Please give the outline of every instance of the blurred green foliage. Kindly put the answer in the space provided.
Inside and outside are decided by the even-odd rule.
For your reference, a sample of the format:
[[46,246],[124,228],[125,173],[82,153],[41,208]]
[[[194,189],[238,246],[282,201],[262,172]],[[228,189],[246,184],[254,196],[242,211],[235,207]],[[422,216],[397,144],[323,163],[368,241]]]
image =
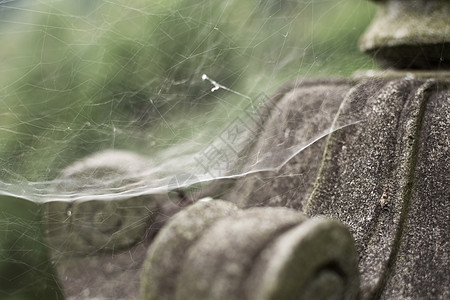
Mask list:
[[54,178],[62,167],[82,156],[101,149],[117,147],[150,152],[155,146],[154,136],[158,137],[157,147],[163,148],[179,139],[189,139],[197,123],[191,121],[197,118],[202,125],[199,113],[214,114],[218,102],[234,105],[242,100],[231,93],[221,90],[211,94],[211,85],[200,78],[203,73],[225,86],[251,96],[260,92],[271,93],[286,81],[303,77],[322,76],[348,76],[356,69],[373,67],[371,61],[357,51],[357,40],[371,18],[374,8],[365,0],[320,1],[258,0],[247,1],[229,0],[196,1],[192,0],[180,0],[50,1],[18,1],[18,9],[9,8],[10,15],[0,26],[0,114],[0,161],[4,167],[0,179],[41,181]]
[[39,205],[27,200],[6,196],[0,196],[0,299],[8,300],[51,299],[63,299],[61,291],[59,287],[50,258],[49,252],[42,241],[42,225]]

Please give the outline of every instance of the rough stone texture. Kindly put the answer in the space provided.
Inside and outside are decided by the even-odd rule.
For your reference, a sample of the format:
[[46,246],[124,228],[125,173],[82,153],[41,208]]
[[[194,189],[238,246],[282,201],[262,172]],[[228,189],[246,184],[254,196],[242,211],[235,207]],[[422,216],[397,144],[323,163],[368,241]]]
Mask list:
[[199,202],[192,206],[177,214],[169,224],[163,228],[157,236],[148,252],[146,261],[142,273],[142,279],[141,291],[142,299],[174,299],[178,278],[184,260],[190,247],[200,238],[202,233],[213,223],[221,218],[237,213],[237,207],[231,203],[218,200],[215,201]]
[[233,204],[219,200],[211,200],[207,202],[199,202],[176,215],[160,232],[150,247],[142,275],[141,295],[143,299],[243,300],[314,299],[356,299],[359,289],[359,285],[356,250],[353,239],[347,227],[338,221],[325,218],[309,219],[303,214],[289,208],[252,208],[245,210],[238,210]]
[[372,55],[380,63],[384,66],[399,68],[450,69],[450,2],[446,0],[388,0],[386,1],[377,1],[380,7],[374,21],[360,40],[360,49]]
[[[413,184],[410,198],[407,209],[408,216],[405,222],[396,261],[389,276],[388,283],[382,294],[382,299],[450,299],[450,273],[449,269],[450,239],[450,116],[450,94],[447,87],[437,85],[434,92],[430,93],[425,109],[426,113],[418,136],[419,140],[414,174],[411,179]],[[437,91],[447,88],[447,93],[437,93]]]
[[359,279],[357,265],[357,257],[353,239],[347,228],[340,222],[324,218],[315,218],[306,221],[276,238],[273,242],[266,247],[255,261],[246,285],[245,294],[249,299],[256,300],[273,299],[293,299],[295,294],[295,299],[357,299],[359,288]]
[[[403,245],[402,236],[415,229],[406,226],[408,220],[440,217],[439,215],[429,216],[422,216],[411,214],[410,205],[415,184],[422,177],[416,178],[415,165],[418,161],[417,150],[418,144],[437,151],[446,149],[438,144],[425,144],[419,135],[423,131],[422,116],[431,113],[426,110],[426,103],[437,93],[441,94],[440,99],[449,99],[449,89],[442,91],[443,87],[432,80],[426,81],[409,80],[408,79],[388,82],[370,81],[357,86],[354,91],[344,102],[336,122],[346,122],[347,116],[357,114],[366,119],[364,126],[354,127],[337,132],[329,137],[324,159],[315,189],[308,203],[307,210],[309,215],[322,214],[336,217],[351,227],[360,257],[361,288],[363,298],[378,297],[385,288],[390,276],[402,276],[405,284],[412,284],[411,279],[417,272],[428,276],[416,281],[416,290],[425,291],[431,289],[440,290],[436,294],[443,296],[448,293],[448,287],[423,279],[432,277],[435,271],[428,268],[410,269],[405,265],[399,266],[398,273],[392,272],[398,256],[398,248]],[[434,263],[445,265],[449,262],[443,257],[436,257],[434,248],[421,248],[421,253]],[[431,200],[427,195],[419,200],[432,207],[431,201],[443,202],[449,198],[448,188],[436,192],[435,197],[439,200]],[[437,249],[442,249],[449,237],[447,232],[436,241]],[[439,182],[446,173],[442,173],[437,177],[427,177],[430,182]],[[448,117],[447,129],[439,134],[447,137],[440,141],[448,145]],[[396,287],[401,290],[399,295],[409,298],[404,288]],[[436,163],[443,164],[444,160]],[[444,214],[448,215],[448,209]]]
[[[450,95],[448,83],[439,83],[433,80],[417,80],[407,78],[395,80],[374,79],[361,82],[355,85],[344,99],[334,125],[338,127],[360,119],[360,124],[346,127],[331,134],[328,139],[324,158],[315,186],[305,210],[310,215],[328,215],[339,219],[349,226],[355,238],[360,260],[362,298],[376,298],[389,299],[394,296],[403,299],[415,298],[421,295],[443,299],[448,298],[450,276],[448,272],[449,208],[448,152],[449,146],[449,103]],[[300,88],[295,99],[300,102],[308,91]],[[306,157],[302,161],[300,152],[299,159],[304,167],[315,162]],[[287,195],[280,193],[280,203],[297,200],[283,199]],[[255,204],[259,206],[271,205],[270,199]],[[293,176],[283,177],[286,182],[297,180]],[[238,203],[241,199],[238,193],[233,195]],[[308,195],[296,197],[300,201]],[[410,249],[408,245],[421,248]]]
[[203,300],[214,299],[225,299],[229,300],[245,299],[242,288],[242,283],[246,278],[254,263],[254,259],[267,243],[282,233],[305,220],[304,216],[294,211],[283,208],[276,208],[272,210],[267,208],[253,208],[253,209],[240,212],[236,215],[225,218],[214,223],[192,248],[188,250],[187,256],[182,267],[175,299]]
[[[349,225],[354,234],[361,259],[360,264],[363,296],[376,293],[395,243],[396,230],[399,226],[402,202],[402,196],[405,192],[408,173],[405,167],[411,149],[407,143],[402,143],[406,128],[403,128],[409,116],[403,115],[411,89],[416,90],[420,84],[409,81],[396,81],[386,84],[380,81],[377,82],[363,83],[356,87],[344,102],[336,122],[347,122],[347,118],[364,118],[364,125],[343,130],[330,136],[320,174],[314,191],[306,210],[310,215],[323,214],[334,216]],[[388,192],[390,212],[381,210],[379,201],[385,191]],[[410,132],[411,138],[415,135]]]
[[[324,132],[331,127],[334,118],[343,99],[351,86],[351,82],[340,80],[306,80],[286,86],[276,95],[276,108],[269,117],[257,141],[253,146],[253,150],[247,155],[251,159],[257,159],[259,154],[266,154],[265,160],[274,160],[269,162],[270,165],[282,165],[278,171],[264,172],[255,173],[237,181],[233,190],[223,197],[237,203],[240,207],[261,206],[283,206],[301,210],[305,204],[314,184],[317,173],[321,162],[323,149],[325,145],[325,138],[316,135]],[[288,163],[283,165],[284,161],[288,156],[283,151],[299,145],[305,145],[299,155],[295,155]]]

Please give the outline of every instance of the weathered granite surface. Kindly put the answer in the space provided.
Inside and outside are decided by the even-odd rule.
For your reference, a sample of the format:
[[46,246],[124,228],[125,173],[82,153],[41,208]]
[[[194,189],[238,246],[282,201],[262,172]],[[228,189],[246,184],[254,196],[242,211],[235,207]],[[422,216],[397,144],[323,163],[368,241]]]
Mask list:
[[396,299],[409,297],[419,299],[445,299],[450,297],[450,270],[449,266],[450,258],[450,167],[450,99],[449,86],[436,85],[430,89],[428,101],[425,105],[421,128],[417,135],[418,142],[415,155],[416,161],[413,168],[410,180],[412,185],[408,202],[405,198],[406,219],[403,224],[404,229],[400,237],[397,258],[393,263],[392,269],[388,275],[387,284],[382,293],[382,299]]
[[[355,120],[362,120],[360,124],[344,128],[331,134],[328,138],[323,158],[312,195],[307,188],[302,196],[301,189],[296,190],[298,195],[294,200],[288,193],[277,193],[279,203],[301,208],[310,216],[323,215],[335,217],[349,226],[355,238],[360,260],[362,298],[405,299],[421,297],[444,299],[448,298],[450,275],[448,271],[450,194],[449,167],[450,94],[448,81],[404,79],[393,80],[374,79],[356,83],[348,92],[342,103],[335,121],[335,126],[340,126]],[[254,198],[246,193],[235,192],[232,197],[243,206],[261,206],[272,205],[271,196]],[[304,96],[309,94],[309,87],[295,89],[296,96],[288,95],[279,102],[282,109],[291,109],[280,104],[290,98],[289,107],[295,107],[295,101],[304,101]],[[286,170],[300,164],[303,168],[317,168],[317,162],[300,153],[299,157],[286,165]],[[286,176],[281,172],[273,178],[282,178],[285,186],[294,185],[299,176],[292,175]],[[244,178],[236,187],[238,192],[246,183]],[[304,197],[310,197],[306,206],[302,205]],[[334,95],[332,87],[328,87],[328,92]],[[299,122],[298,131],[303,127],[303,123]],[[321,152],[317,152],[316,156],[322,156]]]
[[[249,159],[257,158],[259,153],[266,153],[271,152],[275,149],[283,148],[287,149],[296,145],[309,145],[298,155],[294,156],[289,162],[282,167],[278,173],[284,176],[277,176],[276,172],[261,172],[247,176],[235,184],[235,188],[221,197],[237,203],[240,207],[259,206],[284,206],[297,209],[302,209],[306,202],[313,187],[322,156],[317,153],[322,153],[325,145],[325,138],[320,139],[311,144],[310,143],[317,135],[330,127],[342,101],[352,85],[352,81],[342,80],[304,80],[284,86],[275,96],[276,107],[269,116],[263,129],[258,139],[254,144],[253,149],[248,155]],[[279,165],[285,157],[280,152],[276,152],[271,156],[263,158],[277,162],[270,165]],[[249,166],[254,162],[250,161]]]

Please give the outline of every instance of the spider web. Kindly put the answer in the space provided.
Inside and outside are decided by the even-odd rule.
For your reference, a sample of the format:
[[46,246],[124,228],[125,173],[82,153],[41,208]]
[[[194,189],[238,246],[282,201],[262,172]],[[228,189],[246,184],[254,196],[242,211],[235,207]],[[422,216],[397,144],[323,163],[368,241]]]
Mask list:
[[[324,121],[329,123],[328,129],[308,137],[307,142],[287,149],[279,148],[258,157],[249,157],[245,150],[249,140],[256,139],[263,125],[264,112],[276,110],[278,105],[269,97],[284,83],[295,80],[299,86],[304,78],[319,77],[349,77],[355,70],[373,68],[372,62],[357,50],[356,42],[373,14],[373,6],[362,0],[326,0],[292,1],[287,0],[215,1],[172,0],[92,1],[85,0],[71,1],[56,0],[38,1],[0,0],[0,164],[0,200],[13,198],[25,200],[33,205],[55,201],[118,200],[147,195],[167,194],[174,190],[223,178],[234,178],[265,170],[277,170],[311,144],[339,128],[332,128],[333,116],[323,115]],[[5,232],[25,232],[33,229],[25,217],[13,220],[4,216]],[[1,247],[7,252],[15,247],[9,245]],[[269,160],[274,152],[280,159]],[[5,262],[12,259],[5,253]],[[19,228],[10,231],[11,224]]]

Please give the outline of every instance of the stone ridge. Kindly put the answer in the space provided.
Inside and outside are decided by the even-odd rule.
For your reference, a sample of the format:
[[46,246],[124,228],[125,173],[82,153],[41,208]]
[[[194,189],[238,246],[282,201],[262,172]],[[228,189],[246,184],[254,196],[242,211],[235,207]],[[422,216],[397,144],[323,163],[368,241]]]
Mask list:
[[410,297],[420,299],[450,299],[449,257],[450,221],[450,157],[449,153],[450,145],[449,129],[450,95],[448,85],[435,85],[433,89],[429,92],[420,132],[417,136],[417,146],[416,161],[411,178],[411,192],[409,202],[408,213],[400,243],[396,262],[389,277],[381,299],[398,299]]

